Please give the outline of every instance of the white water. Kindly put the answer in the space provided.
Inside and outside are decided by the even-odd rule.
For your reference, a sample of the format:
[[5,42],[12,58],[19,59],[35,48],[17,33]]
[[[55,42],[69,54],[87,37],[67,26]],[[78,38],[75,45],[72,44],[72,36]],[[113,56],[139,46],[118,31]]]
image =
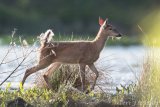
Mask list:
[[[129,84],[136,81],[139,76],[143,62],[146,48],[145,48],[141,46],[132,46],[130,47],[106,47],[102,52],[99,59],[95,64],[98,69],[99,70],[101,75],[99,79],[98,80],[97,84],[105,90],[111,89],[111,87],[108,88],[108,83],[107,85],[108,81],[112,87],[115,88],[115,86],[119,86],[121,84],[126,85],[124,84]],[[16,69],[16,73],[15,73],[0,87],[3,88],[6,86],[7,82],[11,82],[11,87],[13,88],[17,88],[20,81],[22,80],[25,70],[29,67],[33,66],[36,62],[36,52],[32,52],[32,53],[25,61],[21,67],[19,67],[18,72]],[[17,61],[14,61],[10,63],[2,64],[0,66],[0,83],[15,69],[22,60],[22,58]],[[26,53],[24,49],[23,52],[21,47],[17,48],[15,48],[15,52],[13,49],[7,57],[4,62],[7,62],[17,58],[23,56],[23,54],[27,54]],[[36,74],[32,75],[27,79],[27,80],[24,87],[31,87],[33,86],[34,78]],[[10,47],[0,47],[0,64],[2,60],[7,52],[7,49]],[[103,76],[102,74],[101,72],[103,72]]]

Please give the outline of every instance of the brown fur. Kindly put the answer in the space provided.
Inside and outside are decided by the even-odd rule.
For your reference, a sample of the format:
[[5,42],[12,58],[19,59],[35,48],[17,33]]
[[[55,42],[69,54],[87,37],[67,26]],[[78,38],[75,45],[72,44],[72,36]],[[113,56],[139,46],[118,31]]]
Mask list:
[[49,69],[45,72],[44,77],[45,80],[49,87],[50,85],[48,81],[48,78],[54,70],[58,68],[62,63],[77,64],[81,65],[80,66],[80,69],[82,85],[82,90],[84,90],[85,78],[85,68],[87,64],[91,70],[96,74],[96,77],[91,88],[91,90],[95,88],[94,87],[96,83],[97,77],[98,79],[99,74],[95,66],[94,67],[94,63],[99,57],[99,55],[105,44],[105,42],[109,36],[115,37],[118,36],[118,37],[121,36],[117,31],[113,30],[111,26],[108,26],[107,21],[104,21],[103,25],[101,25],[100,29],[95,39],[91,41],[78,41],[60,42],[51,42],[47,43],[40,48],[40,59],[39,64],[29,69],[27,69],[23,79],[22,84],[23,84],[28,76],[33,73],[36,72],[41,69],[45,68],[49,66]]

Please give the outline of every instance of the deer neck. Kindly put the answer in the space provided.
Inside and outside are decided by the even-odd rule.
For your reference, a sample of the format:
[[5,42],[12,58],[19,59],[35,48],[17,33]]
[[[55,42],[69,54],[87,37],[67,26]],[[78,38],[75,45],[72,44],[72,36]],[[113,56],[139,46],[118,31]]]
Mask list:
[[105,43],[108,38],[108,37],[105,33],[104,35],[104,31],[103,33],[101,28],[97,35],[95,39],[93,41],[95,45],[95,47],[97,51],[97,52],[101,52],[105,45]]

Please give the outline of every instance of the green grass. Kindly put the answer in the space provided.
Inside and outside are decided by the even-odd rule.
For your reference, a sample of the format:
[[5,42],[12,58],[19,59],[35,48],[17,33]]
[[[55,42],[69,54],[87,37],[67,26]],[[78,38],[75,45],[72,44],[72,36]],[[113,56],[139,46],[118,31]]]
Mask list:
[[6,36],[1,36],[0,39],[2,43],[0,44],[3,45],[9,45],[11,42],[11,40],[16,42],[16,44],[20,44],[20,40],[24,40],[25,39],[29,44],[33,44],[33,42],[34,42],[38,39],[35,37],[26,37],[28,36],[25,37],[21,36],[17,37],[19,36],[14,36],[12,40],[12,37],[8,35],[4,35]]
[[159,86],[160,80],[160,63],[158,59],[160,58],[159,51],[160,50],[154,49],[153,51],[153,49],[149,51],[146,57],[146,60],[143,66],[143,70],[141,76],[141,78],[137,87],[137,90],[135,92],[139,100],[139,105],[147,107],[160,106],[160,84]]
[[[106,45],[112,46],[113,45],[129,46],[134,45],[142,45],[141,38],[124,36],[119,40],[115,40],[117,39],[112,40],[111,38],[107,41]],[[89,35],[81,35],[83,36],[75,35],[56,35],[52,38],[56,41],[64,41],[79,40],[93,40],[94,38],[93,36]],[[28,43],[31,44],[37,40],[38,40],[37,37],[29,36],[19,37],[15,36],[14,39],[16,41],[19,41],[21,37],[22,41],[23,39],[27,40]],[[4,45],[8,45],[9,44],[11,40],[11,36],[2,36],[1,38],[0,36],[0,40],[3,42],[0,44]],[[17,42],[18,45],[19,42]]]
[[[98,105],[103,104],[103,106],[112,105],[129,105],[134,104],[133,99],[133,97],[128,94],[126,94],[126,91],[123,91],[124,89],[121,90],[121,92],[114,94],[105,93],[100,91],[95,93],[96,92],[91,92],[88,94],[86,94],[77,90],[77,89],[72,88],[70,85],[67,85],[61,84],[57,92],[43,88],[37,88],[37,87],[30,89],[24,90],[22,87],[18,92],[17,90],[13,91],[9,91],[10,87],[10,83],[6,88],[5,90],[0,90],[0,106],[2,107],[6,107],[6,106],[8,102],[17,98],[21,98],[25,100],[28,103],[34,106],[45,107],[57,107],[58,105],[61,107],[65,107],[71,104],[73,105],[71,106],[72,107],[77,107],[76,105],[82,105],[79,107],[92,107]],[[21,87],[21,83],[20,86]],[[74,105],[72,104],[76,104]]]
[[137,89],[135,92],[139,101],[138,104],[143,107],[159,107],[160,105],[160,84],[159,86],[160,80],[160,53],[160,35],[159,31],[160,27],[160,23],[159,20],[160,14],[156,14],[160,11],[158,9],[157,11],[153,11],[153,13],[148,15],[143,21],[142,26],[143,27],[139,26],[139,28],[143,34],[144,36],[143,40],[143,44],[151,49],[146,51],[146,55],[144,58],[144,63],[142,67],[143,68],[142,71],[141,77],[138,84]]
[[[37,87],[31,88],[33,89],[28,89],[26,90],[22,88],[22,84],[19,85],[20,89],[19,91],[15,90],[16,91],[10,91],[10,88],[11,84],[9,83],[5,90],[0,90],[0,106],[5,107],[9,101],[20,97],[29,103],[34,106],[47,107],[57,107],[58,105],[61,107],[65,107],[71,104],[73,105],[70,107],[74,107],[77,106],[72,104],[82,105],[84,105],[79,107],[91,107],[105,103],[105,106],[112,105],[123,105],[130,104],[130,105],[134,103],[135,99],[133,99],[132,94],[135,86],[132,84],[128,86],[121,86],[121,89],[117,89],[115,94],[113,94],[101,91],[95,91],[97,92],[92,91],[88,94],[86,94],[76,89],[75,85],[77,84],[76,80],[78,75],[78,66],[74,65],[70,66],[68,65],[64,65],[66,66],[61,66],[59,69],[54,72],[51,78],[50,82],[53,86],[53,88],[49,89],[43,85],[43,80],[37,75],[38,77],[35,82],[37,83]],[[87,81],[88,80],[92,80],[90,76],[89,78],[87,74],[86,73],[87,78],[86,79],[86,83]],[[73,73],[72,74],[72,75],[69,74]]]
[[[54,107],[58,107],[56,106],[62,104],[64,107],[68,104],[68,101],[73,100],[75,102],[82,102],[86,103],[91,102],[99,102],[104,100],[108,103],[110,102],[105,98],[107,98],[110,96],[102,93],[92,93],[86,94],[76,90],[72,90],[69,85],[65,85],[61,84],[61,86],[59,88],[58,92],[56,92],[42,88],[34,88],[26,90],[22,89],[24,88],[20,88],[20,91],[14,90],[16,91],[9,91],[10,87],[10,83],[6,88],[5,90],[0,90],[0,106],[2,107],[6,107],[7,103],[9,101],[19,97],[23,99],[27,102],[34,106],[46,107],[50,107],[50,106]],[[20,86],[21,87],[21,83]]]
[[[0,106],[5,107],[9,101],[13,100],[19,97],[23,99],[27,102],[34,106],[47,107],[57,107],[58,105],[62,105],[59,107],[65,107],[71,104],[73,105],[71,107],[77,106],[72,104],[82,105],[84,105],[79,107],[91,107],[105,103],[105,106],[110,105],[126,105],[122,103],[125,102],[132,103],[132,99],[128,100],[130,98],[129,93],[130,95],[133,91],[132,90],[133,86],[131,85],[126,87],[122,85],[121,89],[114,94],[109,93],[101,91],[100,90],[95,92],[94,91],[90,91],[90,93],[86,94],[78,90],[76,86],[79,82],[77,84],[76,79],[80,76],[78,74],[79,70],[77,65],[71,65],[73,66],[68,65],[64,65],[54,72],[49,82],[53,85],[52,89],[48,89],[47,87],[43,85],[44,81],[44,80],[37,75],[38,78],[36,79],[37,87],[32,88],[27,90],[23,89],[21,82],[19,86],[20,90],[19,91],[15,90],[16,91],[10,91],[11,82],[7,85],[5,90],[0,90]],[[92,82],[92,78],[88,76],[90,71],[87,71],[86,78],[86,82],[91,79]]]
[[44,106],[43,105],[47,104],[52,97],[52,92],[45,89],[40,89],[36,88],[38,89],[35,88],[27,90],[25,90],[22,88],[21,87],[20,91],[14,90],[16,91],[9,91],[9,88],[11,87],[6,87],[6,90],[1,90],[0,93],[0,100],[1,104],[0,102],[1,107],[5,107],[8,101],[12,100],[16,98],[20,97],[22,98],[28,102],[30,102],[30,104],[40,105]]

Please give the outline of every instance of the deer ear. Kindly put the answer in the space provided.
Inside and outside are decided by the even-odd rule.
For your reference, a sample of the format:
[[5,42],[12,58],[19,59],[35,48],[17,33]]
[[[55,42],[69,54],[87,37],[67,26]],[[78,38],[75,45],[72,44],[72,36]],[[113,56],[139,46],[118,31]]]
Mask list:
[[99,24],[102,25],[103,25],[104,21],[100,16],[99,18]]
[[108,18],[106,18],[105,22],[106,20],[106,25],[108,22]]
[[103,22],[105,27],[106,25],[107,27],[108,22],[108,18],[105,18],[107,19]]

